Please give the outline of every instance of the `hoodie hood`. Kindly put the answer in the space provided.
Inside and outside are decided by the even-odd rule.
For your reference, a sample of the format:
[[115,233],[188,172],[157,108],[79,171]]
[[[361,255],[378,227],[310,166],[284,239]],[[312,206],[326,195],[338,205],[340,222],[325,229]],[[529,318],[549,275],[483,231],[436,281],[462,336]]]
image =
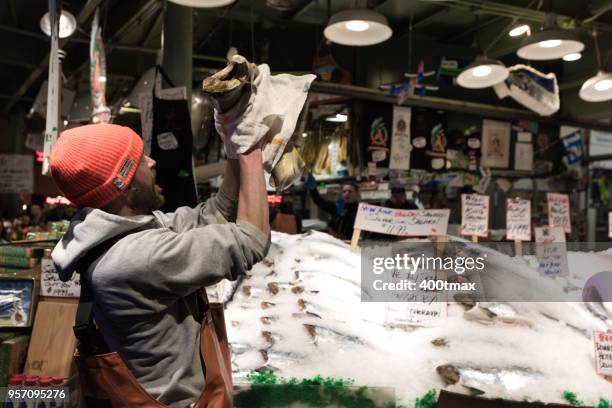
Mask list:
[[111,214],[98,209],[84,208],[79,210],[70,222],[69,228],[63,237],[57,244],[52,253],[52,257],[57,271],[61,280],[66,281],[71,279],[77,262],[89,251],[98,245],[121,234],[144,227],[155,220],[154,215],[142,215],[126,217]]

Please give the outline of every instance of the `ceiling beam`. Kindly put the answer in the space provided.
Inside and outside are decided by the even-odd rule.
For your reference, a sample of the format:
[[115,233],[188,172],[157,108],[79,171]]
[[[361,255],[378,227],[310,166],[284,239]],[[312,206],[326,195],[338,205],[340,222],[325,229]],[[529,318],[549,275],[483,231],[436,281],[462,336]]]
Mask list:
[[[38,79],[44,72],[48,71],[48,64],[50,56],[50,52],[45,56],[41,61],[31,72],[29,76],[25,79],[15,93],[13,98],[8,101],[4,107],[3,112],[5,113],[9,112],[12,107],[29,89]],[[88,0],[79,13],[76,18],[78,25],[82,25],[93,13],[96,8],[103,0]]]
[[[438,18],[449,13],[451,9],[444,7],[430,12],[423,16],[417,19],[412,21],[412,27],[413,31],[415,28],[424,27],[430,24]],[[409,34],[411,29],[409,21],[403,21],[393,25],[392,29],[394,34],[394,38],[400,38],[405,36]]]
[[313,0],[300,0],[298,4],[291,10],[283,14],[283,17],[288,20],[293,20],[297,17],[298,17],[309,8],[313,4],[314,4]]
[[[494,15],[504,17],[515,17],[523,21],[529,21],[537,23],[544,22],[546,12],[514,5],[485,0],[454,0],[437,3],[441,6],[463,10],[474,13],[475,12],[483,14]],[[560,26],[578,26],[605,31],[612,32],[612,25],[593,21],[577,21],[574,17],[565,15],[557,14],[557,20]],[[420,0],[424,2],[429,0]]]
[[152,25],[150,27],[147,33],[141,42],[142,46],[146,47],[148,43],[152,40],[154,34],[157,33],[163,22],[163,10],[160,9],[157,16],[154,21]]
[[[204,35],[203,39],[199,41],[194,41],[194,44],[198,43],[196,47],[192,50],[197,51],[203,48],[218,31],[228,23],[228,20],[225,18],[229,12],[239,4],[239,0],[236,1],[224,9],[223,13],[219,16],[212,26]],[[197,11],[200,13],[200,10]]]

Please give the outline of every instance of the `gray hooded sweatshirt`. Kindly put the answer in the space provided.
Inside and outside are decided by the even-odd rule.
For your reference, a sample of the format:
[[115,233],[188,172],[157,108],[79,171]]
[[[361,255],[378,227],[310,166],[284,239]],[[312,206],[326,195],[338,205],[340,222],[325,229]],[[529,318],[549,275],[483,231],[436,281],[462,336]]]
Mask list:
[[117,352],[135,377],[155,399],[174,408],[183,408],[196,401],[205,384],[200,354],[200,324],[197,318],[196,289],[214,284],[224,278],[235,279],[266,256],[271,240],[254,226],[244,222],[233,223],[236,217],[236,202],[220,194],[195,208],[183,207],[172,213],[155,212],[151,215],[124,217],[89,208],[81,209],[71,221],[69,230],[55,248],[52,256],[61,279],[66,280],[71,277],[77,262],[91,249],[103,242],[126,232],[131,232],[111,247],[87,272],[94,299],[94,316],[104,338],[111,350]]

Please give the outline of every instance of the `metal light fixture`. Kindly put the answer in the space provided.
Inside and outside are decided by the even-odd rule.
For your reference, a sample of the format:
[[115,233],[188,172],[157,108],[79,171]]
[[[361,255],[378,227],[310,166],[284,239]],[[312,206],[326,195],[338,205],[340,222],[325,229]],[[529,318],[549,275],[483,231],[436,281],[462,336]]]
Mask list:
[[542,30],[522,39],[521,45],[516,54],[521,58],[529,60],[548,60],[559,59],[571,53],[580,53],[584,48],[584,43],[582,43],[575,32],[571,30],[561,29],[556,25],[556,14],[550,13],[546,15]]
[[385,41],[391,37],[392,31],[385,16],[380,13],[364,8],[353,8],[335,13],[330,19],[327,26],[324,31],[324,35],[329,41],[343,45],[354,46],[365,46],[377,44]]
[[[75,17],[70,13],[64,10],[63,9],[60,16],[59,25],[59,38],[65,38],[71,36],[75,32],[77,25]],[[51,36],[51,32],[50,15],[48,11],[40,20],[40,28],[47,36]]]
[[491,59],[484,56],[479,56],[475,61],[464,68],[457,78],[457,83],[464,88],[475,89],[490,87],[495,85],[505,80],[509,74],[509,70],[500,61]]
[[528,35],[530,32],[530,26],[528,25],[523,24],[515,27],[509,31],[509,36],[514,37],[520,36],[527,33]]
[[612,100],[612,73],[605,70],[602,63],[597,40],[597,33],[594,31],[593,35],[597,61],[599,69],[598,73],[594,76],[585,81],[580,90],[579,93],[580,98],[589,102],[600,102]]
[[169,0],[173,3],[188,7],[199,8],[217,8],[226,6],[230,4],[234,3],[235,0]]

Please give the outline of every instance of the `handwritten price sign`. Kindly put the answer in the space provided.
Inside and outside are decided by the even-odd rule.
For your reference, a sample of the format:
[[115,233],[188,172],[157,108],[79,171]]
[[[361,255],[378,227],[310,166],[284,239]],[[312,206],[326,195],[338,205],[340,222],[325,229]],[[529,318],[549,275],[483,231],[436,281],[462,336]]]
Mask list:
[[532,233],[531,230],[531,204],[530,200],[515,198],[506,198],[506,239],[518,241],[530,241]]
[[595,349],[596,357],[596,365],[598,374],[603,375],[612,376],[612,333],[598,332],[594,332]]
[[571,224],[570,215],[569,198],[567,194],[547,193],[548,212],[549,224],[551,226],[556,226],[563,227],[565,233],[571,233]]
[[354,227],[359,229],[374,232],[400,236],[433,236],[446,235],[450,211],[449,209],[413,210],[402,210],[376,206],[364,203],[360,203]]
[[462,216],[461,235],[472,236],[487,237],[489,230],[488,224],[489,220],[489,195],[469,194],[462,194]]
[[564,231],[562,227],[541,227],[535,229],[536,255],[538,259],[540,273],[545,276],[568,276],[569,274],[565,236]]
[[44,296],[59,297],[78,298],[80,295],[80,282],[79,275],[75,273],[72,279],[66,282],[61,281],[57,272],[54,267],[53,261],[44,257],[41,261],[41,295]]

